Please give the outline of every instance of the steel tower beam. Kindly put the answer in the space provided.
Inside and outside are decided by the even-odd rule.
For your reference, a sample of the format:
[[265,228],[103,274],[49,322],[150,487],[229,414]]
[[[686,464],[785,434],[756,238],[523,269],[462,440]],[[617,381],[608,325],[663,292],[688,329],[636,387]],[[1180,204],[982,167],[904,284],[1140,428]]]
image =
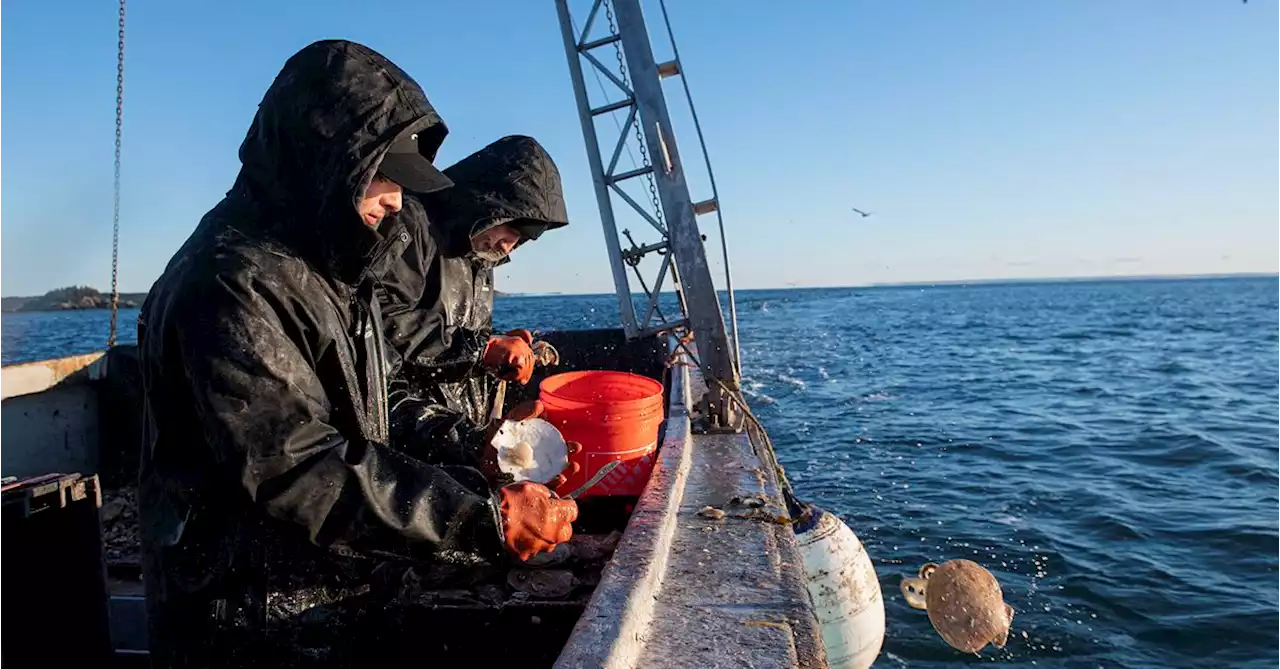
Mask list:
[[[611,198],[609,194],[610,182],[602,163],[598,138],[594,124],[594,114],[590,105],[580,55],[602,44],[582,45],[576,33],[566,0],[555,0],[563,37],[571,78],[589,161],[615,288],[619,303],[623,328],[628,339],[638,336],[640,328],[637,323],[636,314],[621,248]],[[583,35],[585,39],[602,0],[595,0]],[[616,151],[610,170],[617,163]]]
[[[698,214],[716,211],[716,201],[693,202],[678,151],[660,78],[680,75],[678,63],[656,64],[638,0],[593,0],[580,34],[565,0],[555,0],[608,251],[624,329],[629,339],[684,327],[693,334],[698,362],[709,389],[700,407],[717,427],[737,429],[740,424],[724,394],[740,389],[734,349],[730,342],[696,218]],[[620,240],[613,199],[614,194],[662,237],[657,243],[638,244],[627,229],[620,231],[626,241]],[[606,163],[595,123],[597,117],[624,111],[628,114]],[[593,108],[588,92],[584,70],[606,78],[623,96]],[[666,318],[659,306],[661,290],[670,272],[683,317],[675,321]],[[648,181],[653,210],[648,209],[623,189],[623,183],[640,177]],[[643,166],[619,172],[619,159],[635,131]],[[655,251],[664,257],[651,287],[639,270],[640,260]],[[639,319],[627,270],[629,266],[649,300]],[[611,45],[617,50],[618,72],[606,67],[592,50]],[[589,39],[602,8],[608,19],[611,32],[600,39]]]
[[654,162],[653,171],[667,224],[667,237],[680,280],[680,288],[686,304],[686,314],[697,343],[698,360],[709,386],[708,409],[725,424],[732,424],[721,391],[711,380],[718,380],[735,392],[738,388],[738,378],[722,312],[705,253],[705,249],[675,138],[649,36],[638,0],[612,0],[617,20],[618,31],[631,75],[631,82],[645,140]]

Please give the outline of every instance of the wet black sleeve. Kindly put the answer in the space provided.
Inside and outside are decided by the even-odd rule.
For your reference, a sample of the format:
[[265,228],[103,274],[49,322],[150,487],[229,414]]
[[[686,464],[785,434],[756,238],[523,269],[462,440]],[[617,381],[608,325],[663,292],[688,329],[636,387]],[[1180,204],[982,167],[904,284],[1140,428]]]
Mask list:
[[424,228],[425,215],[410,218],[409,225],[415,226],[414,241],[387,273],[379,279],[378,297],[381,309],[383,327],[388,342],[403,359],[403,373],[420,383],[437,383],[452,382],[483,374],[482,357],[491,332],[464,329],[446,324],[439,301],[443,281],[436,256],[438,249],[431,235]]
[[339,432],[329,420],[335,403],[349,398],[328,396],[316,368],[340,371],[331,339],[306,335],[309,319],[299,295],[279,295],[280,286],[241,286],[222,281],[197,299],[189,300],[179,328],[179,344],[205,433],[220,464],[236,475],[251,499],[273,517],[302,526],[316,545],[397,552],[450,549],[495,554],[501,547],[500,522],[492,494],[468,488],[442,470],[380,444]]
[[457,327],[445,327],[442,335],[433,339],[428,346],[423,346],[423,352],[410,359],[404,371],[418,383],[451,383],[487,373],[482,364],[483,355],[491,335],[489,331],[480,331]]
[[392,443],[411,456],[430,464],[467,466],[479,469],[488,425],[477,425],[464,413],[450,408],[429,398],[415,394],[407,381],[402,378],[393,381],[389,397]]

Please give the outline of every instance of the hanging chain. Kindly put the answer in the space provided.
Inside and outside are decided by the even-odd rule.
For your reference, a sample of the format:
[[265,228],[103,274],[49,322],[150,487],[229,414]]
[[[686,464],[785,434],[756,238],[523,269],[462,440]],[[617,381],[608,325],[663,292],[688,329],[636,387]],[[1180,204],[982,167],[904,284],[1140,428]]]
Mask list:
[[[637,120],[634,125],[643,167],[651,169],[646,175],[651,201],[658,224],[664,224],[663,211],[658,197],[655,180],[652,171],[652,165],[649,159],[646,145],[641,128],[641,121]],[[630,84],[627,67],[626,67],[620,41],[614,41],[614,47],[617,60],[623,82],[630,88]],[[612,10],[612,2],[605,0],[604,4],[611,35],[618,35]]]
[[116,343],[119,301],[118,274],[121,179],[122,117],[123,108],[124,76],[125,22],[126,0],[119,1],[116,103],[114,159],[114,190],[111,281],[112,298],[111,303],[110,325],[107,348],[113,347]]

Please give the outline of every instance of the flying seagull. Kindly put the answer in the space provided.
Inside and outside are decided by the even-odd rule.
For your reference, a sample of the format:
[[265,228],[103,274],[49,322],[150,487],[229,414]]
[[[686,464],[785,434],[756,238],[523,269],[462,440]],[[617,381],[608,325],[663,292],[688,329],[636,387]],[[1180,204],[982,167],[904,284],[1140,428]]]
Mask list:
[[872,214],[869,212],[865,212],[861,210],[856,208],[852,208],[852,210],[860,215],[864,218],[868,217]]

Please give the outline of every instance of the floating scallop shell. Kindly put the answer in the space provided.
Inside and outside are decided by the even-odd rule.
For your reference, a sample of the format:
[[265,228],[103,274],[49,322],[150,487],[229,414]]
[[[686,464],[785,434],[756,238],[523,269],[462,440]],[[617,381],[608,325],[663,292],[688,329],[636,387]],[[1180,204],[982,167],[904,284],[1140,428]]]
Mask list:
[[998,581],[989,571],[971,560],[957,559],[941,564],[927,563],[920,569],[918,577],[905,577],[900,585],[904,598],[911,607],[926,610],[933,627],[948,644],[960,651],[976,654],[989,643],[1001,649],[1005,645],[1014,613],[1013,609],[1003,601],[1003,594]]
[[550,423],[541,419],[533,418],[521,421],[504,421],[492,442],[497,452],[498,467],[501,472],[512,476],[516,482],[527,480],[544,484],[561,473],[568,465],[568,451],[566,442],[558,430]]

